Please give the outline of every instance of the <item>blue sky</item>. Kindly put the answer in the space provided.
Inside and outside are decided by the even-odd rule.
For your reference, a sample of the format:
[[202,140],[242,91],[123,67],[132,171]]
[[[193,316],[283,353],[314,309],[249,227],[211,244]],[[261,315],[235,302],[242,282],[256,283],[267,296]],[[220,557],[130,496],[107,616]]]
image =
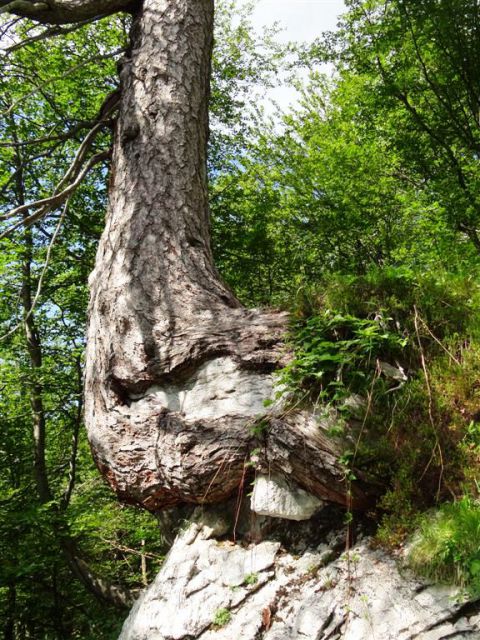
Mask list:
[[[339,15],[345,11],[345,6],[343,0],[259,0],[253,15],[253,25],[259,29],[264,25],[271,25],[275,22],[279,22],[283,29],[282,33],[278,36],[279,40],[289,41],[293,40],[300,41],[310,41],[321,35],[325,31],[335,29]],[[296,100],[296,91],[292,88],[283,86],[270,90],[266,100],[262,101],[268,112],[272,108],[268,106],[269,101],[273,100],[283,109],[287,109],[290,104],[294,104]]]
[[258,0],[258,5],[255,10],[254,16],[256,25],[271,24],[277,20],[286,28],[282,38],[289,40],[310,40],[320,35],[323,31],[335,28],[338,17],[345,9],[343,0]]

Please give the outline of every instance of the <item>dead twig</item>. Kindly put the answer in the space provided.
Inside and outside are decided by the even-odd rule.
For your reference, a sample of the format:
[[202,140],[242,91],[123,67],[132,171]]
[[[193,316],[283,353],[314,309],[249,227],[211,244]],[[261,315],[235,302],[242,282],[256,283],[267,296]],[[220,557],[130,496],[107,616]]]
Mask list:
[[26,322],[27,322],[32,315],[37,304],[42,290],[43,282],[50,260],[53,247],[60,231],[62,225],[67,213],[70,200],[67,200],[48,246],[47,252],[44,265],[38,281],[36,292],[31,305],[23,319],[19,322],[9,331],[4,335],[0,337],[0,341],[3,341],[11,335]]
[[435,438],[435,446],[429,461],[426,466],[420,478],[420,481],[425,476],[435,456],[435,452],[438,451],[440,466],[440,471],[437,488],[436,499],[439,499],[444,471],[444,461],[443,454],[437,430],[433,413],[433,395],[423,347],[420,336],[419,327],[419,323],[420,317],[416,306],[414,306],[414,310],[415,314],[414,319],[414,323],[417,341],[419,347],[422,367],[425,379],[428,397],[428,411],[429,419]]
[[47,28],[37,34],[8,47],[3,52],[8,55],[20,49],[30,45],[36,42],[61,35],[65,35],[76,31],[84,26],[89,24],[102,18],[104,14],[102,14],[93,18],[79,22],[67,27],[56,26]]

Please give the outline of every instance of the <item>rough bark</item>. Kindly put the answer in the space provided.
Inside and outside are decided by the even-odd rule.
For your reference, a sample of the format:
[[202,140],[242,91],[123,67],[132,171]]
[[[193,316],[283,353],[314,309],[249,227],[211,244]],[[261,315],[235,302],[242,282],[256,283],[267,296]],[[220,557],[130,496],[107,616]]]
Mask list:
[[116,12],[133,10],[138,4],[137,0],[16,0],[0,0],[0,13],[8,12],[22,17],[26,17],[45,24],[62,24],[78,22],[102,17]]
[[[287,319],[286,314],[245,309],[219,277],[213,264],[210,246],[206,167],[209,80],[213,19],[213,0],[146,0],[134,22],[131,53],[121,71],[122,97],[114,147],[108,215],[92,278],[86,376],[86,421],[93,452],[100,469],[123,500],[140,503],[152,511],[184,502],[197,503],[223,501],[242,483],[252,450],[260,448],[259,465],[285,473],[318,496],[343,503],[347,502],[343,468],[338,465],[336,449],[315,425],[314,420],[301,415],[275,416],[267,430],[251,429],[264,410],[262,401],[272,395],[272,373],[285,359],[283,340]],[[365,496],[360,484],[354,488],[354,499],[360,504]]]

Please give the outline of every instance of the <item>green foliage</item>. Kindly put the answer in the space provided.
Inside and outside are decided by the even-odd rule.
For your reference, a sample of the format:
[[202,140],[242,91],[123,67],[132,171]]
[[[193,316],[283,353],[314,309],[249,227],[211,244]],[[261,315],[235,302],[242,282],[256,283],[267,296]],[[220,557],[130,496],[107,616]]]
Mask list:
[[421,519],[418,531],[413,541],[409,556],[410,565],[419,573],[435,580],[454,583],[467,588],[477,597],[480,592],[480,506],[478,502],[470,497],[466,496],[456,502],[442,505],[438,510],[427,512]]
[[213,626],[219,628],[223,627],[228,624],[231,620],[232,614],[227,608],[221,608],[216,611],[213,622]]
[[359,78],[365,85],[366,92],[357,117],[371,128],[377,128],[389,143],[389,155],[396,155],[403,181],[414,181],[437,207],[437,213],[455,233],[462,232],[479,251],[477,229],[479,221],[478,194],[479,173],[478,152],[480,129],[474,99],[479,93],[477,66],[479,6],[471,0],[452,2],[389,0],[385,2],[379,1],[349,0],[343,26],[336,40],[336,50],[334,54],[344,79]]
[[[2,426],[0,437],[0,617],[14,638],[116,638],[122,621],[113,609],[100,604],[74,580],[59,541],[67,527],[92,570],[115,582],[139,588],[142,584],[139,560],[134,553],[116,548],[123,545],[107,526],[116,504],[100,482],[82,431],[82,360],[87,297],[86,281],[92,266],[103,215],[106,193],[104,165],[91,172],[71,202],[49,262],[45,265],[49,242],[59,219],[59,211],[26,233],[1,241],[0,278],[0,419]],[[116,59],[126,42],[127,19],[111,18],[94,25],[87,25],[63,38],[38,41],[1,58],[0,108],[3,116],[0,125],[0,211],[4,213],[23,200],[30,201],[49,195],[65,172],[107,93],[115,87]],[[48,479],[53,498],[49,503],[40,500],[34,483],[33,426],[36,418],[32,409],[32,394],[37,392],[43,406],[36,411],[45,420]],[[32,317],[42,360],[33,365],[22,322],[26,303],[19,294],[28,287],[32,298],[40,291]],[[22,21],[5,34],[5,43],[38,34],[39,27]],[[149,521],[148,551],[160,555],[164,546],[156,534],[157,520],[142,514],[138,521]],[[117,531],[132,529],[132,520],[117,506]],[[110,144],[108,130],[97,141],[93,152]],[[85,535],[94,503],[96,507],[93,535]],[[73,490],[71,501],[65,498],[69,485]],[[155,565],[148,559],[149,570]]]
[[418,2],[350,0],[340,31],[303,56],[306,62],[330,60],[338,70],[333,82],[314,72],[303,92],[301,105],[272,125],[261,122],[228,171],[216,177],[212,197],[214,247],[221,272],[245,302],[258,304],[289,303],[299,284],[317,282],[333,272],[362,276],[373,264],[381,268],[400,265],[418,272],[439,269],[453,273],[478,273],[480,243],[477,231],[480,210],[478,200],[480,131],[477,110],[479,92],[477,66],[479,8],[470,0],[443,3],[427,0]]
[[350,393],[364,392],[371,387],[377,368],[378,358],[398,357],[407,342],[403,337],[387,329],[384,323],[377,320],[364,319],[349,315],[342,315],[328,308],[320,315],[315,315],[297,323],[292,332],[295,357],[282,371],[279,377],[279,384],[296,397],[300,396],[318,397],[324,400],[340,401]]
[[[370,269],[364,276],[332,275],[320,285],[301,288],[297,297],[291,337],[295,357],[279,375],[280,388],[289,392],[294,405],[301,401],[316,404],[320,399],[333,405],[339,419],[328,434],[344,440],[346,420],[352,425],[360,420],[362,426],[355,447],[346,447],[339,460],[344,467],[346,480],[355,482],[358,469],[376,477],[386,488],[378,503],[376,517],[380,523],[376,541],[387,546],[399,545],[410,534],[423,510],[455,493],[460,496],[466,491],[478,492],[476,481],[480,447],[478,416],[480,367],[478,322],[480,307],[477,284],[472,276],[438,272],[434,274],[415,273],[407,268]],[[360,413],[356,413],[346,400],[352,393],[363,398]],[[395,380],[389,377],[388,364],[394,365]]]
[[[302,288],[297,297],[297,314],[308,315],[314,313],[315,309],[328,308],[336,309],[340,313],[348,314],[361,318],[377,318],[406,336],[412,336],[415,331],[414,323],[415,309],[422,320],[439,340],[447,336],[476,334],[480,324],[477,318],[477,310],[480,305],[480,289],[476,273],[458,273],[437,269],[434,273],[418,271],[401,266],[392,267],[371,268],[364,275],[332,274],[318,285]],[[421,336],[427,338],[424,325]]]
[[478,285],[473,277],[440,272],[435,274],[417,274],[408,268],[372,268],[363,276],[332,274],[316,285],[300,287],[294,309],[295,317],[291,332],[291,343],[296,355],[280,375],[279,382],[297,398],[308,392],[309,399],[321,398],[338,402],[350,394],[371,392],[374,383],[379,393],[386,390],[381,368],[381,361],[416,370],[420,367],[418,339],[431,356],[443,352],[439,341],[465,335],[473,337],[478,335],[480,301]]
[[260,419],[251,424],[249,428],[251,435],[257,438],[263,438],[266,434],[270,426],[268,420],[264,419]]
[[389,546],[397,544],[406,538],[414,527],[420,512],[438,501],[451,498],[452,494],[457,496],[478,494],[479,443],[477,422],[480,397],[478,382],[480,375],[480,344],[478,340],[463,341],[459,338],[444,343],[449,353],[426,355],[430,390],[430,395],[422,372],[409,381],[391,398],[380,399],[373,408],[369,428],[376,443],[374,450],[384,476],[390,478],[390,488],[380,500],[381,524],[378,535],[379,541]]

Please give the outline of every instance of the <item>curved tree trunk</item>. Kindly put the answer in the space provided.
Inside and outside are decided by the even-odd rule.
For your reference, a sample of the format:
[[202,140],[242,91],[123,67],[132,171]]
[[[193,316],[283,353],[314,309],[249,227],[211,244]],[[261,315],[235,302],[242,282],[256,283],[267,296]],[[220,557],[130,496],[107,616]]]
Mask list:
[[[114,149],[107,220],[91,282],[91,299],[86,378],[86,421],[94,455],[100,468],[122,500],[138,503],[153,511],[182,502],[198,503],[219,501],[229,496],[241,483],[252,451],[260,447],[259,466],[288,475],[318,496],[340,502],[347,502],[343,469],[337,464],[337,453],[314,421],[302,415],[277,416],[259,438],[252,426],[264,410],[262,401],[272,396],[272,371],[281,365],[286,314],[246,310],[219,277],[213,264],[210,246],[206,167],[209,80],[213,24],[213,0],[146,0],[134,23],[131,55],[121,70],[122,99]],[[354,497],[361,503],[363,491],[356,487]]]

